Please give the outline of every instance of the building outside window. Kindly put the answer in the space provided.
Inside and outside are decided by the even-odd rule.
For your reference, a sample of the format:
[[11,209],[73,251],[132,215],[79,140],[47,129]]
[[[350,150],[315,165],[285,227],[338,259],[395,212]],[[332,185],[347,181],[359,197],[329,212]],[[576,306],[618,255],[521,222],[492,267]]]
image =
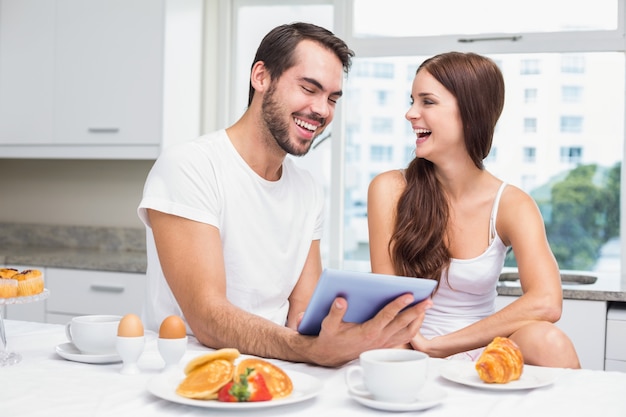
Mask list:
[[525,59],[520,62],[521,66],[520,73],[523,75],[534,75],[539,74],[541,73],[540,66],[540,60],[536,59]]
[[524,129],[524,133],[536,133],[537,131],[537,119],[533,117],[527,117],[523,119]]
[[561,87],[561,101],[565,103],[578,103],[582,102],[583,88],[582,86],[565,85]]
[[376,145],[372,145],[370,149],[370,160],[373,162],[388,162],[392,161],[393,153],[393,147],[391,146]]
[[585,72],[585,56],[576,54],[572,54],[570,55],[563,55],[562,59],[561,70],[564,73],[569,73],[580,74]]
[[581,163],[583,159],[582,157],[583,151],[581,147],[571,146],[573,147],[561,147],[560,152],[560,158],[561,162],[569,164],[577,164]]
[[581,133],[583,129],[583,116],[560,116],[560,131],[563,133]]
[[376,99],[378,106],[386,106],[389,100],[389,95],[388,91],[380,90],[376,92]]
[[394,65],[391,63],[374,63],[373,68],[373,77],[380,78],[386,78],[390,79],[394,78]]
[[381,134],[389,134],[393,132],[394,120],[389,117],[373,117],[371,120],[371,129],[372,133]]
[[528,163],[535,163],[536,161],[536,148],[534,147],[524,147],[523,150],[523,162]]
[[533,103],[537,102],[538,92],[536,88],[526,88],[524,91],[524,102],[527,103]]

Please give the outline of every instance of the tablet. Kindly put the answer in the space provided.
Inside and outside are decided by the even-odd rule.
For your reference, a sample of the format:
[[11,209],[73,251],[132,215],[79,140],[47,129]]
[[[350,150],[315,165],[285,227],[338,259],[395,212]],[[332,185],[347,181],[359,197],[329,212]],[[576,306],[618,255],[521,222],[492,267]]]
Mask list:
[[406,293],[413,293],[415,301],[412,305],[429,297],[437,284],[436,280],[419,278],[340,270],[326,268],[321,275],[298,329],[299,333],[307,335],[318,335],[321,329],[321,322],[327,315],[335,298],[339,296],[344,297],[348,303],[348,308],[344,317],[345,322],[361,323],[372,318],[387,304],[399,296]]

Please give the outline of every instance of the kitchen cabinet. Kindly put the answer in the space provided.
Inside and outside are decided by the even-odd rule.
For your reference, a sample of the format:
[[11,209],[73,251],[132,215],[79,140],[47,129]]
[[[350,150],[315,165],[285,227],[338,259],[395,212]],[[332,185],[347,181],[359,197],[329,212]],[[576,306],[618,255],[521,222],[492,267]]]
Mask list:
[[[555,324],[570,337],[577,351],[582,367],[586,369],[604,370],[605,362],[605,348],[607,305],[606,301],[564,299],[561,319]],[[496,301],[496,310],[499,310],[514,301],[518,297],[508,296],[497,296]]]
[[73,316],[92,314],[113,314],[122,315],[133,313],[140,316],[142,312],[146,280],[145,274],[58,268],[37,268],[44,272],[45,287],[50,291],[50,296],[44,301],[20,305],[15,304],[6,306],[6,318],[11,319],[63,324],[69,321]]
[[35,158],[153,159],[168,145],[198,136],[200,125],[201,64],[202,48],[202,0],[0,0],[0,157]]
[[616,303],[611,304],[607,313],[606,346],[606,353],[605,370],[610,371],[619,371],[626,372],[626,303]]
[[50,296],[46,301],[46,322],[64,324],[75,316],[93,314],[111,314],[124,315],[130,313],[141,315],[145,291],[146,278],[144,274],[56,268],[46,268],[46,285],[50,292]]

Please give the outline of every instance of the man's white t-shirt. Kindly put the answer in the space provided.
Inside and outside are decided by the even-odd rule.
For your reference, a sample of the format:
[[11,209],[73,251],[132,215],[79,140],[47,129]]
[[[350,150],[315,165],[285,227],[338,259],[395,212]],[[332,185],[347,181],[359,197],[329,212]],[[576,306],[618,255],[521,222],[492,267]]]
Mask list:
[[163,319],[170,315],[183,315],[165,279],[160,264],[146,210],[152,209],[212,225],[219,229],[222,243],[226,271],[227,297],[237,307],[284,325],[289,307],[288,298],[299,278],[312,242],[321,238],[322,230],[324,197],[322,189],[309,172],[300,168],[289,158],[284,159],[281,178],[277,181],[267,181],[255,173],[237,152],[224,129],[186,143],[168,148],[157,160],[148,176],[138,214],[146,226],[148,264],[147,269],[147,290],[143,318],[145,328],[157,331]]

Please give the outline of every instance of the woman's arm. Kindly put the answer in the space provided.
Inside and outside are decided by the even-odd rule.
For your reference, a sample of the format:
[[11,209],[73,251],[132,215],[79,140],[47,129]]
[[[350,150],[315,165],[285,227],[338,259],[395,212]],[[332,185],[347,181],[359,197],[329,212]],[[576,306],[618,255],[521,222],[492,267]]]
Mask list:
[[389,250],[389,244],[394,228],[396,208],[400,197],[406,185],[402,171],[396,170],[380,174],[373,179],[368,188],[368,194],[367,211],[369,235],[370,259],[372,272],[395,275],[395,271]]
[[485,346],[496,336],[509,336],[530,324],[542,322],[554,322],[558,320],[561,313],[562,293],[558,266],[548,244],[542,217],[533,199],[520,190],[509,185],[503,194],[500,204],[496,228],[504,244],[512,246],[518,263],[523,295],[506,307],[490,316],[458,331],[428,340],[418,337],[413,339],[412,344],[414,348],[427,351],[433,357],[443,357]]

